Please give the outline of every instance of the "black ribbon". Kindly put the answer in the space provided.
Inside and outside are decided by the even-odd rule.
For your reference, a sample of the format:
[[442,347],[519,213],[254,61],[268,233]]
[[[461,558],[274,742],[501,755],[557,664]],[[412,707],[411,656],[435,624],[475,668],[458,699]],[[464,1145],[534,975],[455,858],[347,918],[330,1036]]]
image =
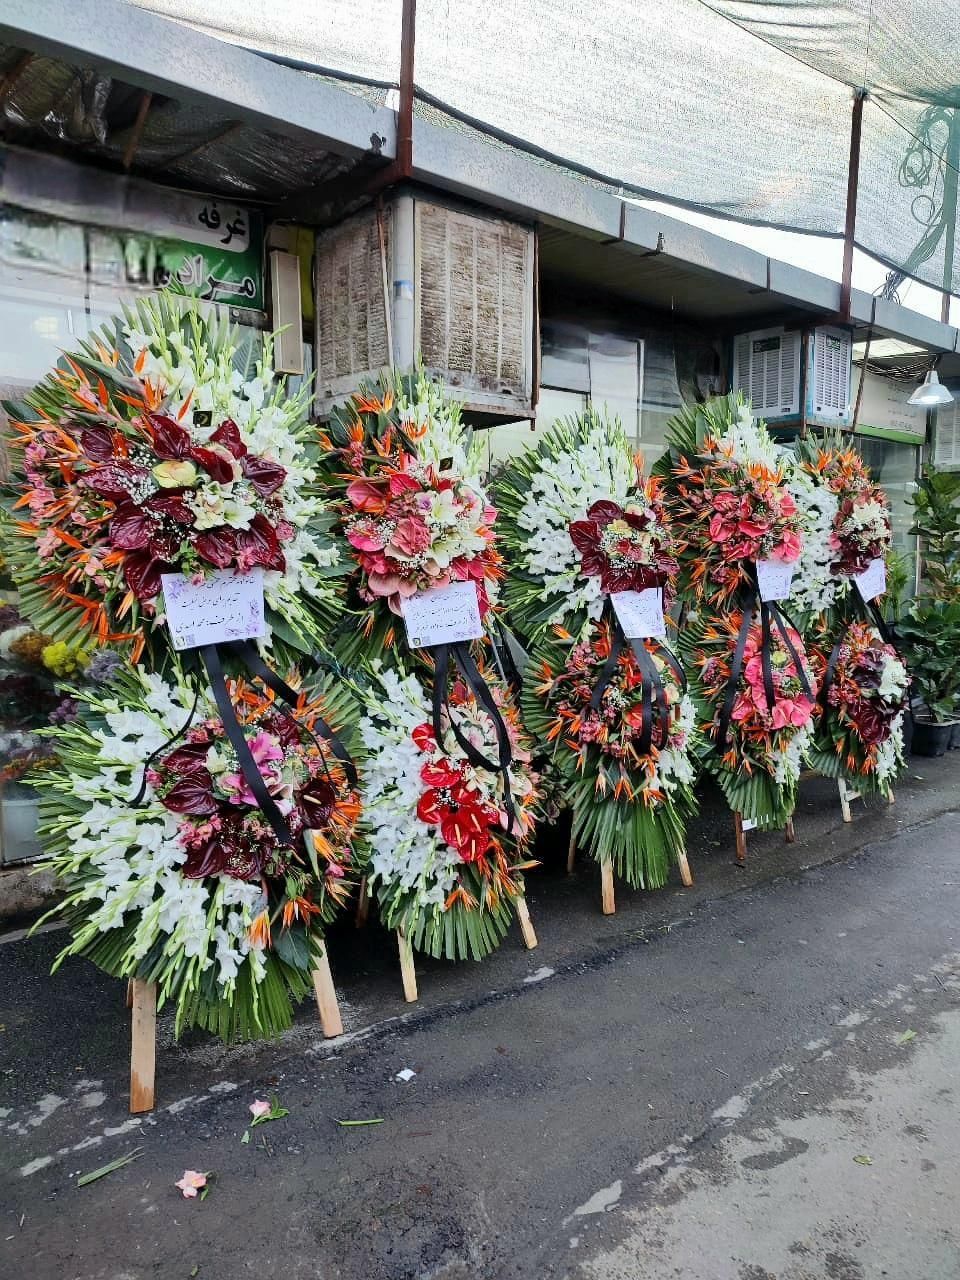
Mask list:
[[[509,773],[509,767],[513,759],[513,749],[506,723],[489,687],[472,656],[468,642],[458,642],[451,644],[441,644],[434,648],[435,669],[432,702],[432,724],[437,745],[442,748],[444,734],[443,715],[445,710],[449,725],[462,752],[472,766],[502,776],[504,792],[504,809],[507,815],[507,833],[512,832],[516,818]],[[450,704],[448,687],[451,660],[477,701],[492,721],[497,741],[498,757],[496,762],[492,761],[466,737]]]
[[[239,768],[250,791],[281,845],[295,847],[286,819],[270,794],[251,751],[227,689],[223,665],[223,655],[234,656],[244,665],[251,676],[259,680],[287,705],[296,711],[299,694],[263,661],[254,644],[249,639],[218,645],[202,645],[197,651],[206,673],[225,732],[237,757]],[[333,785],[324,748],[325,742],[341,763],[352,787],[358,782],[356,768],[342,741],[325,719],[317,717],[317,733],[291,718],[299,731],[308,735],[317,746],[328,781]],[[195,717],[201,692],[198,686],[190,713],[182,728],[147,759],[138,793],[130,805],[135,808],[142,804],[147,784],[147,773],[154,760],[186,734]]]
[[725,750],[728,744],[730,721],[743,669],[746,645],[752,625],[759,611],[761,630],[761,645],[760,652],[764,692],[768,710],[772,711],[778,699],[772,669],[772,640],[775,627],[794,666],[803,691],[809,697],[814,697],[801,655],[789,634],[788,623],[799,636],[799,630],[777,603],[760,599],[758,589],[754,583],[742,603],[742,620],[738,633],[718,724],[716,738],[718,749]]
[[[501,620],[497,619],[488,634],[496,667],[502,679],[516,696],[522,692],[523,682],[523,668],[529,661],[529,657],[514,634]],[[497,639],[498,630],[502,641],[502,648]]]
[[148,783],[147,775],[156,759],[166,753],[173,744],[183,738],[192,724],[197,712],[201,691],[198,685],[187,720],[178,731],[158,747],[147,759],[144,766],[140,785],[136,795],[130,802],[130,808],[137,808],[141,806],[144,800]]
[[[621,656],[629,646],[641,674],[641,731],[638,743],[638,753],[648,755],[652,747],[654,713],[659,723],[661,744],[666,743],[669,733],[669,706],[660,672],[643,639],[626,637],[619,619],[608,597],[603,611],[612,634],[610,653],[602,668],[590,700],[590,709],[599,713],[603,695],[613,679]],[[687,687],[686,677],[679,662],[667,646],[657,641],[653,641],[659,655],[670,669],[682,691]]]
[[[228,643],[225,647],[228,651],[232,651],[244,664],[249,672],[296,711],[300,695],[263,661],[255,645],[249,640]],[[353,760],[337,733],[322,716],[317,715],[315,719],[316,733],[297,721],[298,728],[310,736],[320,751],[320,758],[329,777],[321,738],[341,763],[351,787],[357,786],[358,776]]]
[[226,687],[219,646],[212,644],[200,647],[200,657],[206,670],[224,729],[237,757],[241,772],[247,785],[281,845],[292,847],[294,843],[285,818],[268,790],[251,751]]
[[[891,646],[902,663],[904,657],[899,650],[893,630],[886,621],[875,599],[865,600],[856,583],[852,583],[852,593],[867,621],[875,627],[884,643]],[[849,620],[833,647],[826,666],[818,697],[823,710],[827,708],[827,695],[834,680],[842,646],[846,638],[846,632],[850,624]],[[911,712],[909,694],[904,693],[903,703]]]

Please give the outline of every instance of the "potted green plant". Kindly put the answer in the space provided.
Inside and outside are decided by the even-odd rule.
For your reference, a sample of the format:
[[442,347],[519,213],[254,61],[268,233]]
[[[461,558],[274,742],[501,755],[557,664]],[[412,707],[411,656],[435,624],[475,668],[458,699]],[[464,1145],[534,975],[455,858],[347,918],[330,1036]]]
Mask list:
[[[910,532],[920,538],[921,562],[925,590],[933,602],[951,603],[960,600],[960,472],[939,472],[927,466],[910,500],[915,512],[914,523]],[[954,699],[951,717],[955,722],[948,745],[952,749],[960,749],[960,696]]]
[[927,466],[910,500],[915,512],[914,523],[909,532],[921,538],[922,571],[931,596],[949,601],[960,598],[960,472],[938,472]]
[[913,752],[920,755],[939,756],[947,750],[955,727],[960,721],[957,714],[957,702],[960,695],[960,598],[945,602],[930,596],[915,601],[897,629],[906,663],[913,679],[913,688],[922,705],[914,714]]

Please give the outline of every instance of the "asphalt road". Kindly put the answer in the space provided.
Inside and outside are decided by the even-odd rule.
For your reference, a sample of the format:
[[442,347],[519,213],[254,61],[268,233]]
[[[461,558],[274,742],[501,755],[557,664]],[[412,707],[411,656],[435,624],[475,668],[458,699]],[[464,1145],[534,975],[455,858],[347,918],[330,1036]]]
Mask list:
[[[956,1280],[960,1275],[960,846],[954,759],[925,765],[889,813],[875,808],[844,829],[828,787],[810,793],[798,845],[784,850],[773,835],[754,840],[747,873],[732,871],[726,848],[708,857],[710,822],[701,830],[696,891],[622,897],[617,917],[600,917],[590,873],[544,879],[530,894],[542,946],[527,954],[513,940],[481,968],[423,967],[421,1005],[404,1014],[391,955],[345,934],[335,949],[336,972],[346,972],[347,1036],[320,1041],[308,1013],[279,1046],[223,1050],[200,1039],[161,1049],[156,1113],[141,1121],[126,1115],[124,1018],[118,988],[85,965],[68,966],[52,983],[44,977],[57,935],[1,945],[0,1274],[50,1280],[231,1279],[248,1274],[296,1280],[494,1280],[505,1278],[744,1280]],[[244,1134],[250,1101],[273,1092],[290,1115]],[[204,1202],[183,1200],[173,1184],[186,1167],[211,1173],[211,1192]],[[80,1189],[75,1176],[140,1147],[137,1162]],[[342,1128],[342,1119],[383,1123]]]

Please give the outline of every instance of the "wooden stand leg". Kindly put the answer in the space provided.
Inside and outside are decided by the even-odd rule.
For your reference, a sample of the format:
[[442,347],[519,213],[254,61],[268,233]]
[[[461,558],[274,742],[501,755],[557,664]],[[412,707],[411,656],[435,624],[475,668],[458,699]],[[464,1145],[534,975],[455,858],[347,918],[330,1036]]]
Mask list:
[[735,812],[733,816],[734,817],[735,837],[735,847],[736,849],[735,858],[737,865],[745,865],[746,861],[746,841],[742,817],[739,812]]
[[324,1036],[328,1039],[343,1035],[343,1026],[326,947],[324,947],[323,956],[317,960],[312,976],[317,1004]]
[[574,870],[576,854],[576,836],[571,832],[567,858],[567,873],[572,874]]
[[891,787],[887,800],[889,806],[895,804],[895,795]]
[[398,929],[397,934],[402,981],[405,1000],[410,1003],[418,1000],[418,992],[412,945],[403,933]]
[[366,876],[363,876],[360,883],[358,901],[355,919],[355,924],[357,928],[362,928],[367,924],[369,909],[369,898],[368,881]]
[[845,781],[843,778],[838,778],[838,789],[841,809],[842,819],[845,823],[849,823],[853,820]]
[[126,986],[125,1004],[127,1009],[132,1009],[133,1005],[133,979],[128,979]]
[[786,843],[796,843],[796,836],[793,817],[792,816],[787,819],[784,828]]
[[606,859],[601,862],[601,888],[602,910],[603,914],[608,915],[615,914],[616,908],[612,860]]
[[530,916],[525,897],[521,895],[515,901],[517,914],[524,942],[527,949],[535,949],[538,945],[538,940]]
[[678,852],[678,866],[682,883],[686,887],[692,887],[694,882],[685,851]]
[[157,986],[137,978],[131,980],[132,994],[130,1077],[130,1114],[136,1114],[152,1110],[155,1102],[156,1024]]

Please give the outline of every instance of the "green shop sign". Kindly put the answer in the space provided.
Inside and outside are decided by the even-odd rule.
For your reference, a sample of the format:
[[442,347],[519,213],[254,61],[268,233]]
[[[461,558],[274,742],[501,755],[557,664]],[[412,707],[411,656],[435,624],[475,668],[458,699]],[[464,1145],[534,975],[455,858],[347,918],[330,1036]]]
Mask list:
[[196,203],[195,238],[176,238],[162,234],[122,233],[124,265],[128,283],[159,287],[175,283],[192,296],[227,306],[264,310],[263,275],[263,235],[261,215],[212,200]]

